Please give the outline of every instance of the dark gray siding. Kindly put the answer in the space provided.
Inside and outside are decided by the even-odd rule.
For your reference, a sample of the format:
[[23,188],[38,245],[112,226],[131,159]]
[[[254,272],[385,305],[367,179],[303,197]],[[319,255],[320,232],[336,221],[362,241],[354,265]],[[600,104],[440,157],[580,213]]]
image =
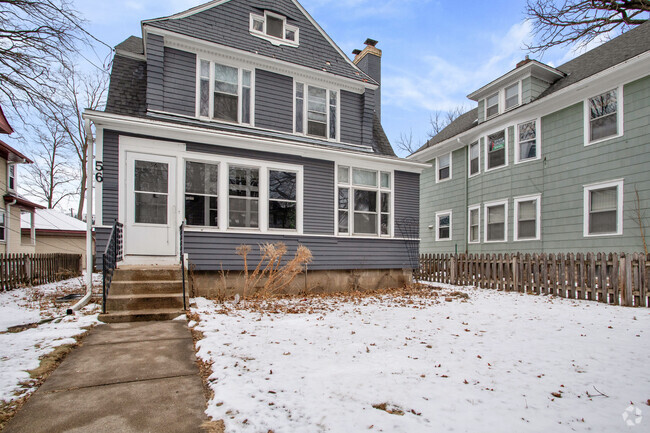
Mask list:
[[163,110],[163,78],[164,56],[164,38],[158,35],[150,34],[147,38],[147,105],[148,109],[159,110]]
[[[366,54],[357,64],[357,66],[371,77],[378,83],[381,83],[381,57],[373,54]],[[376,112],[380,120],[381,118],[381,88],[376,89]]]
[[193,143],[188,143],[186,149],[190,152],[212,153],[224,155],[303,165],[304,169],[304,234],[325,234],[332,235],[334,231],[334,162],[318,160],[289,155],[284,155],[267,152],[262,152]]
[[362,130],[363,108],[363,95],[342,90],[340,93],[341,102],[340,113],[340,126],[341,130],[340,133],[342,142],[362,145]]
[[362,145],[372,146],[373,142],[373,123],[375,103],[375,91],[370,89],[366,89],[363,98],[362,127]]
[[95,257],[95,267],[100,270],[102,266],[103,254],[106,248],[111,231],[111,228],[95,228],[95,248],[96,252]]
[[234,252],[239,245],[246,244],[253,248],[248,263],[257,263],[259,259],[259,243],[284,241],[289,250],[289,256],[294,253],[299,242],[309,248],[313,256],[313,262],[309,266],[309,270],[358,269],[401,269],[410,267],[406,244],[403,240],[389,239],[358,239],[304,236],[274,236],[255,234],[210,233],[188,232],[184,235],[190,262],[199,270],[221,270],[243,270],[243,260]]
[[164,65],[163,84],[164,88],[163,99],[163,109],[167,112],[191,116],[195,116],[196,112],[196,55],[192,53],[165,47],[164,50]]
[[293,133],[293,78],[263,70],[257,69],[255,73],[255,127]]
[[119,167],[119,135],[116,131],[105,130],[103,144],[103,162],[102,205],[102,215],[103,225],[111,225],[118,217],[118,189]]
[[[406,218],[414,218],[416,223],[419,221],[420,191],[420,174],[398,171],[394,171],[395,193],[395,221],[397,222]],[[396,236],[400,235],[399,231],[396,227]]]

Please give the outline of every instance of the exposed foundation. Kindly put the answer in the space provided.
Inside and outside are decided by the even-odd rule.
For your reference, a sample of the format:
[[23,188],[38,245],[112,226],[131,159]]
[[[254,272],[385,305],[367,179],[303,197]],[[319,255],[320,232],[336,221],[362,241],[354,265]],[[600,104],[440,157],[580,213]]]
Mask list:
[[[401,287],[411,282],[411,269],[388,269],[386,270],[347,270],[311,271],[298,275],[291,285],[282,291],[282,294],[322,294],[353,291],[370,291]],[[213,298],[220,296],[231,297],[237,294],[243,295],[244,281],[243,272],[231,271],[222,275],[220,271],[194,271],[190,278],[192,282],[192,295]],[[265,281],[261,281],[259,286],[263,286]]]

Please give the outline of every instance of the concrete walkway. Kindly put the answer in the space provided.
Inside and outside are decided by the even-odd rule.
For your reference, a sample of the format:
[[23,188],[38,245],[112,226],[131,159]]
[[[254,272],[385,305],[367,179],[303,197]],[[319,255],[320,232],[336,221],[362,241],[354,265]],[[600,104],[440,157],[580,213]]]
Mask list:
[[73,350],[9,423],[5,429],[6,433],[27,432],[31,433],[86,432],[102,433],[157,432],[202,432],[201,425],[207,419],[204,413],[206,403],[193,348],[191,336],[185,321],[165,321],[97,325],[83,341],[81,346]]

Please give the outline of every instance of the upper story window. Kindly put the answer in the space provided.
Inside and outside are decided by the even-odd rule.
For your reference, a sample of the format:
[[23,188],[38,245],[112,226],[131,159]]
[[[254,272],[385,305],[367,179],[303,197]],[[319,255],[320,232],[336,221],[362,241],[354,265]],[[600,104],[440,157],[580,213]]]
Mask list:
[[489,170],[501,167],[507,165],[506,135],[506,130],[502,130],[487,136],[486,145],[487,149],[486,166],[486,170]]
[[198,111],[199,117],[206,117],[212,119],[245,124],[252,124],[252,75],[251,71],[201,59],[199,67],[199,86]]
[[436,159],[437,165],[437,181],[439,182],[445,180],[451,179],[451,152],[441,156]]
[[505,88],[505,109],[507,110],[516,106],[519,105],[519,82],[513,85]]
[[338,235],[344,235],[351,234],[360,235],[389,236],[391,231],[391,216],[392,212],[391,197],[391,173],[372,170],[338,166]]
[[588,99],[588,110],[587,127],[589,140],[587,144],[596,141],[619,135],[623,126],[619,124],[619,113],[618,90],[614,89],[609,91]]
[[295,132],[333,140],[338,140],[338,91],[330,90],[296,82],[295,87]]
[[16,165],[12,163],[8,163],[8,167],[7,176],[8,174],[7,183],[8,189],[11,191],[15,191],[16,187]]
[[267,11],[262,15],[250,14],[250,33],[267,40],[275,45],[287,45],[298,46],[298,41],[299,29],[295,26],[287,24],[287,18],[281,15]]
[[499,94],[498,92],[486,98],[486,118],[489,118],[498,114],[499,112]]
[[516,131],[517,137],[517,144],[515,148],[516,154],[516,162],[520,162],[537,159],[539,158],[537,131],[537,122],[534,120],[519,124]]
[[469,175],[472,176],[479,172],[479,167],[480,147],[478,142],[475,142],[469,145]]

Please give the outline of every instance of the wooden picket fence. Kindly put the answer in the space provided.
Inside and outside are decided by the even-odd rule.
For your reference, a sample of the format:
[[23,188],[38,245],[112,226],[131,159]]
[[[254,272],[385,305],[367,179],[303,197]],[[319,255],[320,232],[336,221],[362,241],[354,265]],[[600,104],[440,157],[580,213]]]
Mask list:
[[529,293],[554,295],[567,298],[592,300],[617,305],[650,307],[650,293],[648,289],[650,278],[650,255],[632,254],[578,253],[580,254],[448,254],[425,254],[420,256],[420,268],[417,276],[420,280],[458,285],[469,285],[481,288]]
[[81,255],[77,254],[63,254],[55,253],[53,254],[0,254],[0,290],[5,291],[18,287],[22,287],[43,284],[58,281],[62,279],[75,277],[81,275],[82,270]]

